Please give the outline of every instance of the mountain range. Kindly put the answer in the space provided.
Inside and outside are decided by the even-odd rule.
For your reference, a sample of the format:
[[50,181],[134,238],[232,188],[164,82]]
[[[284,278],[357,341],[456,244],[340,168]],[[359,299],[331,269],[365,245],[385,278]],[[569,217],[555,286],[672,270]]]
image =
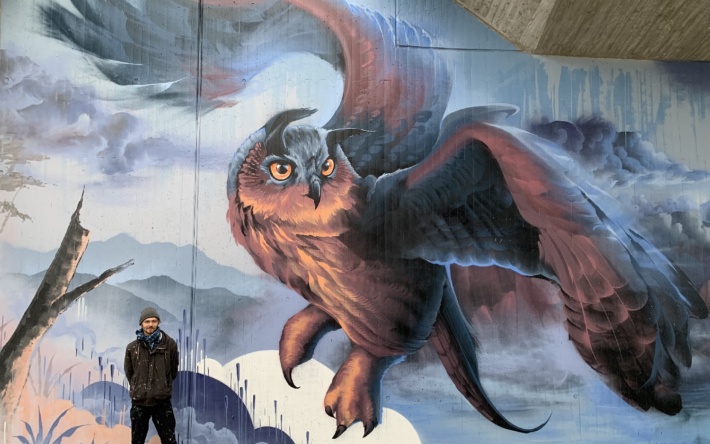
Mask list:
[[[90,280],[104,271],[132,259],[135,263],[85,295],[64,313],[53,328],[54,334],[73,335],[79,343],[86,342],[96,351],[121,349],[134,337],[140,310],[147,306],[155,306],[161,314],[161,327],[177,339],[182,335],[206,347],[207,356],[225,362],[245,353],[266,349],[277,349],[282,327],[289,318],[306,304],[302,298],[269,276],[253,276],[217,263],[198,249],[161,242],[142,244],[125,233],[104,241],[90,242],[72,280],[70,289]],[[41,252],[0,243],[1,284],[7,300],[8,313],[3,313],[7,319],[18,319],[28,305],[56,251]],[[344,351],[342,334],[332,333],[322,340],[315,356],[322,355],[325,364],[341,358]],[[113,352],[115,359],[122,359],[119,352]],[[193,263],[195,271],[193,285]]]
[[[224,362],[243,354],[258,350],[277,348],[282,324],[306,303],[279,284],[275,283],[263,287],[265,291],[258,297],[234,293],[224,288],[196,289],[186,286],[167,276],[152,276],[148,278],[111,284],[106,282],[84,295],[62,315],[65,319],[54,327],[54,334],[73,335],[98,351],[124,346],[135,337],[135,332],[138,328],[138,316],[142,308],[153,305],[161,315],[161,327],[176,339],[189,336],[191,344],[196,338],[201,348],[205,345],[208,357]],[[0,275],[3,290],[18,295],[15,301],[12,317],[19,318],[43,279],[44,271],[30,276],[19,273],[7,273]],[[77,273],[72,280],[69,290],[94,278],[91,274]],[[119,359],[118,353],[114,358]]]
[[[232,267],[219,264],[203,253],[199,248],[194,251],[191,245],[180,246],[165,242],[142,244],[128,234],[120,234],[107,240],[90,242],[76,272],[97,275],[106,270],[133,259],[135,264],[111,278],[111,283],[145,279],[156,276],[167,276],[184,285],[204,289],[222,287],[234,293],[258,295],[265,286],[275,281],[266,275],[257,276],[246,274]],[[18,248],[3,242],[0,245],[0,258],[4,272],[32,275],[47,269],[57,251],[40,252],[23,248]]]

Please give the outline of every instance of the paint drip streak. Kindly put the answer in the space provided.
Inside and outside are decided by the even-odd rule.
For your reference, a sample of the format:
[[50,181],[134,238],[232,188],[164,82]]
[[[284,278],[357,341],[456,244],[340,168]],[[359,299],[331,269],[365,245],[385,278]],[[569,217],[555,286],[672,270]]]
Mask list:
[[[203,37],[204,15],[204,0],[199,0],[197,5],[198,11],[196,70],[195,101],[195,140],[193,214],[192,253],[192,266],[190,293],[190,314],[189,325],[190,337],[193,337],[195,308],[196,297],[195,293],[197,278],[197,264],[199,221],[199,195],[200,171],[199,167],[200,163],[201,143],[201,105],[203,78]],[[191,438],[192,434],[193,413],[190,410],[187,425],[187,436]],[[196,394],[192,391],[190,391],[192,397]]]

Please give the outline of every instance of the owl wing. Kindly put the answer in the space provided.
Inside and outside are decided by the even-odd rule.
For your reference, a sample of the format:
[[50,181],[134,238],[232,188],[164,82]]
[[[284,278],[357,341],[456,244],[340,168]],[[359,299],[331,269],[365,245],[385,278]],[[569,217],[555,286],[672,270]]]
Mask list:
[[605,377],[607,383],[629,402],[644,409],[654,407],[671,415],[681,408],[680,398],[676,393],[679,374],[678,365],[690,366],[691,356],[688,335],[688,316],[706,318],[709,310],[685,274],[636,231],[614,219],[606,209],[605,197],[586,183],[573,181],[567,173],[574,167],[556,147],[524,131],[478,122],[467,109],[448,115],[443,123],[440,137],[431,155],[418,165],[370,181],[368,210],[363,215],[360,228],[371,236],[375,248],[383,248],[407,258],[422,258],[435,263],[469,266],[497,265],[527,276],[540,276],[557,283],[561,290],[569,336],[586,362]]
[[320,40],[313,36],[328,33],[325,25],[314,17],[284,2],[272,0],[223,2],[226,6],[221,6],[219,1],[173,0],[135,2],[130,0],[71,0],[74,12],[56,2],[41,7],[45,34],[85,53],[100,72],[109,80],[142,98],[165,101],[172,105],[194,109],[198,95],[204,110],[233,105],[251,79],[288,52],[301,51],[313,54],[333,64],[338,64],[339,52],[332,49],[333,39]]
[[55,2],[41,8],[44,33],[83,52],[107,79],[122,87],[127,96],[165,101],[172,105],[194,109],[198,100],[202,111],[234,105],[251,80],[282,57],[294,53],[315,55],[343,74],[344,89],[339,106],[325,128],[355,127],[370,130],[365,134],[349,139],[342,147],[360,175],[379,174],[415,164],[426,156],[436,140],[451,90],[451,80],[443,53],[432,49],[434,39],[427,32],[404,21],[340,0],[206,0],[164,0],[159,2],[122,0],[71,0],[75,12]]
[[416,164],[428,155],[437,138],[441,122],[450,97],[452,82],[444,52],[435,50],[435,38],[422,29],[407,22],[341,1],[323,0],[289,0],[324,21],[335,36],[342,51],[344,74],[344,90],[340,106],[325,127],[330,128],[354,127],[369,131],[350,138],[341,145],[352,165],[362,177],[369,174],[378,175]]

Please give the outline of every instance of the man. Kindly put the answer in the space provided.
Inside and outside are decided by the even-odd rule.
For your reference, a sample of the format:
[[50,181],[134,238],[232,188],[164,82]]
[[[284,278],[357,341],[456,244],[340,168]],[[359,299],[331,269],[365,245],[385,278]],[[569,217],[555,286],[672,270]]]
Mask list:
[[156,428],[162,444],[176,444],[175,431],[176,423],[171,402],[173,380],[177,377],[179,358],[177,344],[174,340],[159,328],[160,318],[155,308],[149,307],[141,311],[139,322],[141,329],[136,331],[137,339],[127,345],[124,363],[124,369],[129,383],[132,403],[130,414],[132,433],[132,444],[144,444],[151,418]]

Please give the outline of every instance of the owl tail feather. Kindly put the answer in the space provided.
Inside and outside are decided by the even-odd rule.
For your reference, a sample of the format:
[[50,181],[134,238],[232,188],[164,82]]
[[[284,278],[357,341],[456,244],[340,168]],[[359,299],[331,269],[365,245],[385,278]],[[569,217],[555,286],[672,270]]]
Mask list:
[[476,354],[476,345],[474,341],[472,331],[461,310],[451,286],[447,284],[444,289],[442,303],[432,333],[431,340],[447,372],[457,388],[480,413],[495,424],[503,428],[517,432],[526,433],[537,431],[546,425],[550,418],[541,424],[533,428],[522,428],[513,424],[501,414],[489,399],[482,386],[479,378]]

